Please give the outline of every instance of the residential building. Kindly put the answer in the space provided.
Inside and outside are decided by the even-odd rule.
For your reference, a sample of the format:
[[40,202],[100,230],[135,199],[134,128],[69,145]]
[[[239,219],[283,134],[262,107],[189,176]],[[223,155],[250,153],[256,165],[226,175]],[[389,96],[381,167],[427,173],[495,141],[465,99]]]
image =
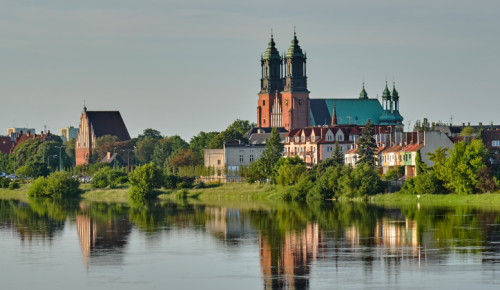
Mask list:
[[72,126],[71,126],[64,128],[60,129],[60,135],[64,143],[65,142],[73,139],[77,140],[75,139],[77,138],[79,129]]
[[14,141],[15,139],[21,132],[25,134],[25,135],[29,133],[28,132],[31,134],[35,134],[35,129],[33,128],[7,128],[7,137],[8,135],[11,139],[11,141]]
[[499,127],[500,129],[500,125],[488,124],[483,125],[480,121],[477,125],[471,125],[469,121],[466,125],[466,123],[462,123],[461,125],[435,125],[434,128],[435,130],[440,131],[446,134],[450,137],[454,138],[455,137],[463,137],[465,136],[461,136],[461,132],[464,128],[469,127],[473,128],[475,132],[472,135],[472,137],[476,137],[482,129],[483,130],[498,130]]
[[10,137],[11,136],[0,136],[0,152],[6,154],[10,154],[10,150],[12,146],[12,142],[13,143]]
[[223,149],[204,149],[204,162],[205,166],[213,167],[221,172],[215,176],[204,177],[209,180],[215,178],[220,181],[227,182],[234,181],[235,179],[239,180],[239,173],[240,166],[248,166],[252,162],[257,161],[262,155],[262,153],[265,149],[265,143],[249,144],[245,144],[237,140],[230,140],[223,145]]
[[338,125],[365,125],[369,118],[372,124],[379,125],[395,125],[402,126],[403,118],[399,112],[399,95],[394,86],[392,93],[388,88],[387,81],[382,96],[382,103],[376,98],[369,98],[363,84],[359,98],[317,99],[311,99],[307,83],[308,78],[306,73],[307,55],[302,51],[295,33],[292,42],[286,54],[281,55],[277,49],[272,34],[267,50],[261,58],[261,82],[257,110],[257,127],[261,128],[282,127],[287,130],[298,129],[327,124],[332,117],[333,106],[337,107]]
[[51,135],[50,130],[45,134],[42,130],[41,134],[31,134],[30,130],[26,135],[22,131],[18,133],[17,137],[14,140],[11,145],[10,151],[10,154],[14,153],[15,149],[24,142],[30,139],[37,139],[43,142],[55,141],[54,136],[55,138],[55,135]]
[[92,155],[95,149],[96,151],[95,143],[96,139],[102,136],[108,135],[117,136],[120,141],[126,141],[131,140],[130,136],[119,111],[87,111],[87,107],[84,107],[80,120],[78,135],[76,139],[75,149],[76,153],[76,165],[89,164],[92,160]]
[[126,167],[130,165],[134,165],[133,159],[131,160],[126,157],[128,156],[123,157],[121,156],[117,153],[107,152],[107,155],[103,157],[100,161],[102,163],[104,163],[115,164],[120,167]]

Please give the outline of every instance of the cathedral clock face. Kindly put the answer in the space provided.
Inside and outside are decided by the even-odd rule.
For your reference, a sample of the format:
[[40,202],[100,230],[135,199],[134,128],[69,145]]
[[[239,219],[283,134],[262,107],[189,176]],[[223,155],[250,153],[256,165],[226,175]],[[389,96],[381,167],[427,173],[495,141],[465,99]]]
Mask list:
[[302,98],[301,100],[300,98],[298,101],[299,106],[302,106],[303,102]]

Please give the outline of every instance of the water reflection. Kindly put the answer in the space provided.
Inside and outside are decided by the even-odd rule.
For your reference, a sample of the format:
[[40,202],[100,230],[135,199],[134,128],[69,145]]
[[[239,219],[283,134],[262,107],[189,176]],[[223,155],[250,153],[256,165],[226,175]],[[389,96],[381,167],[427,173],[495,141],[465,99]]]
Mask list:
[[[361,269],[366,283],[377,279],[373,269],[383,268],[388,281],[392,281],[405,266],[416,267],[459,263],[482,264],[484,270],[497,271],[500,266],[500,224],[498,210],[468,206],[443,207],[408,205],[386,207],[359,203],[349,204],[332,203],[304,204],[287,203],[265,204],[229,204],[214,202],[207,204],[197,201],[157,201],[127,204],[53,200],[49,199],[30,199],[26,202],[14,200],[0,200],[0,232],[13,232],[22,243],[37,241],[50,242],[62,238],[60,234],[65,230],[76,229],[85,266],[123,265],[133,232],[148,239],[159,239],[167,235],[177,239],[183,238],[172,234],[181,229],[204,234],[226,247],[256,249],[259,261],[254,261],[260,270],[263,289],[309,289],[316,273],[326,269],[335,269],[327,272],[340,282],[343,278],[338,271],[344,265]],[[68,228],[68,223],[77,226]],[[497,282],[494,274],[491,279]]]

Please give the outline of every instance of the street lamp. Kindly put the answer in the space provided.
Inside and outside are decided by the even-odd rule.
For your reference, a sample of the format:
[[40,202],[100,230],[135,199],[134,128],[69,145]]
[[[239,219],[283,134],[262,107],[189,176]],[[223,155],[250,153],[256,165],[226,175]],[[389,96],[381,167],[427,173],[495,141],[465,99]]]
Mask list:
[[115,153],[116,155],[115,151],[116,147],[114,147],[114,152],[113,156],[114,156],[113,164],[113,168],[116,169],[116,158]]
[[60,156],[59,154],[60,160],[60,171],[62,171],[62,148],[65,148],[65,146],[61,146],[59,147],[55,146],[55,148],[59,148],[60,150]]

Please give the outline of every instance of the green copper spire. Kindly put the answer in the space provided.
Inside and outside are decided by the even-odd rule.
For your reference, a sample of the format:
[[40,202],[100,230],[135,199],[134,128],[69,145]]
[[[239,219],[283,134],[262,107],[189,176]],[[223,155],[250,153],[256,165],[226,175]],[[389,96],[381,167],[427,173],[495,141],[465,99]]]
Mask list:
[[294,37],[292,41],[291,42],[292,44],[289,49],[286,55],[287,58],[296,57],[304,57],[302,50],[298,44],[299,42],[296,36],[296,32],[294,30]]
[[391,98],[391,94],[388,88],[387,81],[386,82],[386,86],[382,96],[383,101],[384,100],[386,100]]
[[278,51],[276,48],[276,43],[275,43],[273,38],[273,34],[271,32],[271,39],[268,45],[269,45],[264,55],[263,60],[276,59],[280,59],[280,56]]
[[398,93],[395,88],[395,81],[393,84],[392,98],[393,100],[398,99],[399,99],[399,97]]
[[368,99],[368,95],[366,91],[364,85],[364,81],[363,83],[363,88],[360,94],[359,98],[362,99]]

